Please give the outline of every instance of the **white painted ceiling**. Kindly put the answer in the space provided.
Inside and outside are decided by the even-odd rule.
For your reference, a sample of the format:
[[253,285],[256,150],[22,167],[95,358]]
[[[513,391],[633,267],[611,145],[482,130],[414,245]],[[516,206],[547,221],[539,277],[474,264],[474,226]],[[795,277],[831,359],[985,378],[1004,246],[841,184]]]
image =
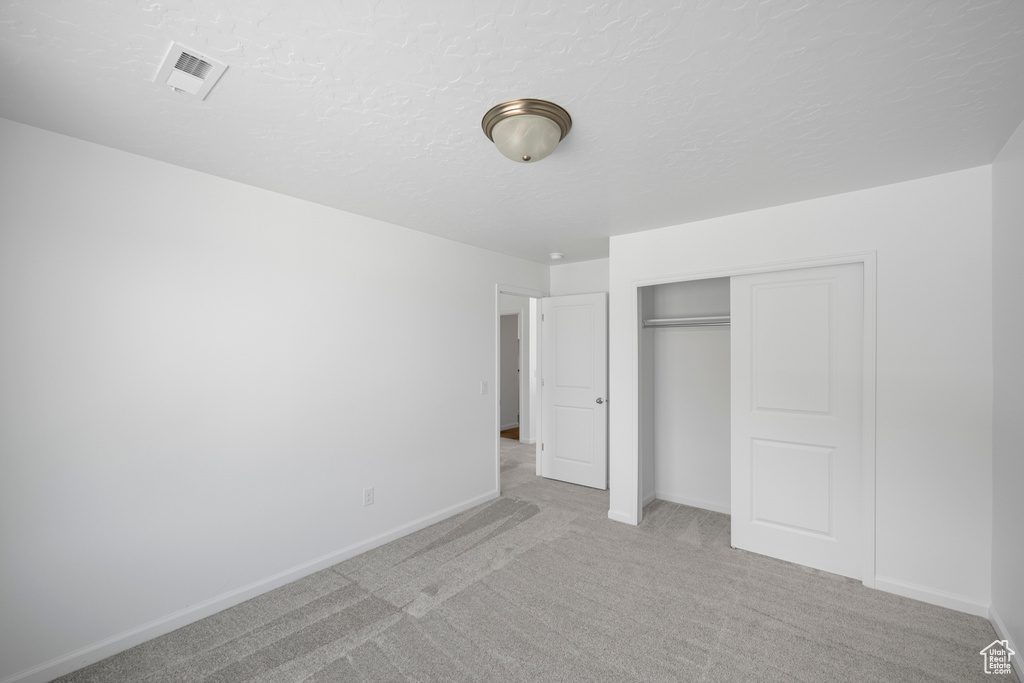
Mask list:
[[[3,0],[0,6],[0,116],[108,146],[531,260],[547,263],[549,251],[565,251],[566,262],[606,256],[611,236],[988,164],[1024,117],[1024,3],[1020,0],[693,0],[640,2],[445,0]],[[543,98],[564,106],[574,118],[573,130],[550,158],[528,166],[507,161],[482,134],[479,120],[491,106],[516,97]],[[223,61],[230,67],[205,101],[196,101],[151,82],[172,40]]]

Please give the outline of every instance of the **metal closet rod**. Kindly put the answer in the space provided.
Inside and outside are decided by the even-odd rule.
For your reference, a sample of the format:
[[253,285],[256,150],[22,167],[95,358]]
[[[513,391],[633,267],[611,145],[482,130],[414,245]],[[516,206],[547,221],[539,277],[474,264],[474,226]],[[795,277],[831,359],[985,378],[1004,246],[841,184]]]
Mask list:
[[671,318],[645,319],[643,322],[643,328],[668,327],[726,327],[730,325],[730,316],[714,316]]

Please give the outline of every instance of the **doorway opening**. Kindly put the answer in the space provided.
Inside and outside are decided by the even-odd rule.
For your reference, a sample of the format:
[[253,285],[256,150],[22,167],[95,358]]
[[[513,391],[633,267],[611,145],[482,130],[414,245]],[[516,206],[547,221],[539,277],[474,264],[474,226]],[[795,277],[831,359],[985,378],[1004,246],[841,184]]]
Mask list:
[[499,370],[499,433],[502,438],[519,440],[522,407],[520,399],[522,391],[521,380],[522,360],[522,343],[523,317],[521,312],[501,314],[499,336],[500,359]]
[[[497,491],[501,492],[501,442],[511,443],[511,436],[520,445],[536,445],[540,423],[540,389],[539,384],[540,346],[538,337],[540,310],[540,300],[545,292],[498,284],[495,293],[495,333],[494,420],[494,442],[495,486]],[[534,462],[534,468],[539,474],[539,462]]]
[[516,439],[525,444],[535,444],[536,438],[537,414],[540,408],[536,378],[539,359],[538,324],[538,297],[500,292],[498,306],[498,342],[497,346],[498,370],[496,389],[498,404],[497,430],[499,434],[513,432]]

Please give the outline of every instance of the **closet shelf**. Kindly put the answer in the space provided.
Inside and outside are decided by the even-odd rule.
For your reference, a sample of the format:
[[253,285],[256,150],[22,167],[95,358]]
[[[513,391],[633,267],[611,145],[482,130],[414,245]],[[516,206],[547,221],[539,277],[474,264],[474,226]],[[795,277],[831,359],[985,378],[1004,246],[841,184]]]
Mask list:
[[655,318],[643,320],[643,328],[671,327],[726,327],[730,325],[730,316],[725,315],[723,316],[687,317],[675,318]]

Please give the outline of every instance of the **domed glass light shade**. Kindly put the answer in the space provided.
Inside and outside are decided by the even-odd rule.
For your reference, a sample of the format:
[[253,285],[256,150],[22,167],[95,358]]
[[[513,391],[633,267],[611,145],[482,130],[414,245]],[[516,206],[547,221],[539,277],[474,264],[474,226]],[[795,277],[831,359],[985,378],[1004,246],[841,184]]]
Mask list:
[[500,104],[488,111],[481,123],[484,132],[492,140],[503,155],[514,161],[525,163],[538,161],[550,155],[561,140],[568,133],[572,123],[569,115],[562,107],[546,101],[531,99],[519,99]]

